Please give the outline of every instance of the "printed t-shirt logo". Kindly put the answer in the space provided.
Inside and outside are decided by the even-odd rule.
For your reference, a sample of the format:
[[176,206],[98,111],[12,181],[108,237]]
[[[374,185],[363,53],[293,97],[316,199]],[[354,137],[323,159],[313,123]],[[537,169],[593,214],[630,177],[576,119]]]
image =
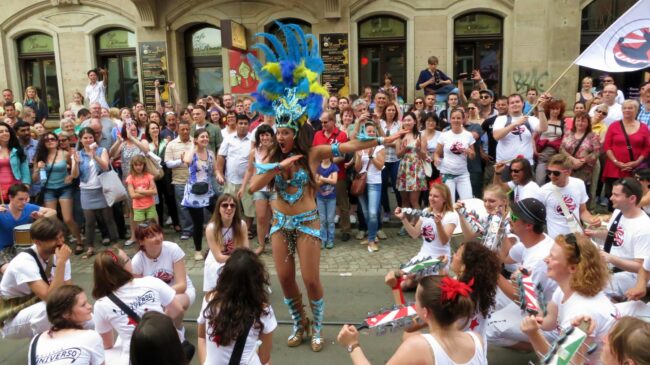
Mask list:
[[512,131],[511,130],[511,134],[516,135],[521,135],[525,132],[526,128],[524,125],[521,125],[514,127]]
[[[574,199],[570,196],[566,195],[563,195],[563,199],[570,213],[573,213],[577,206]],[[556,213],[559,215],[563,215],[562,206],[558,203],[555,208]]]
[[450,151],[455,154],[458,155],[462,154],[464,152],[465,148],[462,142],[458,141],[453,143],[450,148]]
[[174,278],[174,273],[168,271],[164,269],[158,269],[152,276],[157,278],[168,284],[172,282]]
[[78,359],[79,359],[82,353],[80,348],[74,347],[71,348],[61,349],[42,356],[37,356],[35,363],[38,364],[47,364],[61,361],[66,360],[72,360],[70,361],[65,361],[65,363],[74,363]]
[[422,235],[424,239],[428,242],[433,242],[436,238],[435,230],[434,229],[432,225],[428,224],[422,226]]
[[618,247],[619,247],[623,246],[624,242],[624,232],[623,227],[619,225],[614,235],[614,239],[613,244]]

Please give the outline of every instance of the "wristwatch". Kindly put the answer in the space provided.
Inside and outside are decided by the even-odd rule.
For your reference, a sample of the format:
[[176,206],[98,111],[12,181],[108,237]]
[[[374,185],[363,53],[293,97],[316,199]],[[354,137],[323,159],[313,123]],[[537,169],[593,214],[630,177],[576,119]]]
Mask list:
[[346,349],[348,353],[352,353],[354,350],[360,346],[359,343],[354,343],[356,344],[348,345],[346,348]]

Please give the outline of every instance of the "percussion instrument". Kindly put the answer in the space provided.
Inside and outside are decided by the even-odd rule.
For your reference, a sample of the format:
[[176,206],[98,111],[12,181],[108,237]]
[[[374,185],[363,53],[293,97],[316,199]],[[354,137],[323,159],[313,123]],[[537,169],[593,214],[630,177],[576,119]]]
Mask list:
[[25,224],[14,227],[13,233],[14,237],[14,242],[17,252],[25,251],[31,247],[33,243],[31,237],[30,231],[31,227],[31,224]]

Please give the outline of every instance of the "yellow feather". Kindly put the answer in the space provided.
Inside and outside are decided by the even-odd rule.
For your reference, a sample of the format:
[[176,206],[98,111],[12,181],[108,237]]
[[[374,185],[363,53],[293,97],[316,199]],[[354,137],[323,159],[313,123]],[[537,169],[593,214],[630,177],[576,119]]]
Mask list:
[[262,69],[268,72],[272,75],[278,80],[281,80],[282,76],[281,75],[281,67],[280,63],[276,62],[269,62],[264,65]]

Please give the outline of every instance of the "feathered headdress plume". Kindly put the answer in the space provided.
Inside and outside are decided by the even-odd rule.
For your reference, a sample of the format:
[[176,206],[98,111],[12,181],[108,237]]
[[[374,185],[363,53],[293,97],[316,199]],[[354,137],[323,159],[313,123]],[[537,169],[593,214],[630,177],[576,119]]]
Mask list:
[[266,63],[262,64],[255,56],[249,53],[248,58],[260,80],[257,90],[253,95],[257,101],[251,107],[263,114],[276,116],[276,126],[292,128],[297,132],[307,119],[318,119],[322,111],[323,97],[328,98],[328,91],[319,83],[319,77],[325,67],[318,53],[318,42],[314,34],[304,34],[301,28],[295,24],[286,24],[276,21],[285,38],[286,44],[286,49],[275,35],[267,33],[259,33],[255,35],[267,39],[274,49],[263,43],[256,44],[251,48],[260,50],[265,54]]

